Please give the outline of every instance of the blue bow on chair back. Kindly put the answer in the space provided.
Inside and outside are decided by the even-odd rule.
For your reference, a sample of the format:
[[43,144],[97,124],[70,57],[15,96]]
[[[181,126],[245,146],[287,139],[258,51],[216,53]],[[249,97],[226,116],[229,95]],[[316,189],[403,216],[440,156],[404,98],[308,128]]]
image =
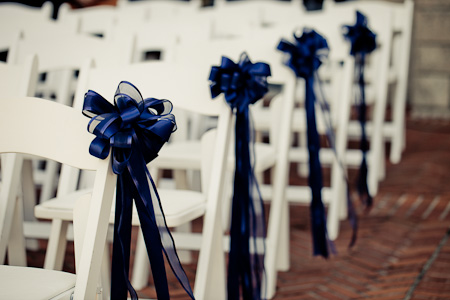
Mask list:
[[327,258],[329,254],[325,211],[321,193],[323,185],[321,165],[319,158],[320,142],[320,138],[317,130],[316,121],[315,106],[316,96],[314,91],[315,75],[323,60],[327,57],[329,49],[327,42],[322,36],[315,31],[310,29],[305,29],[300,37],[294,33],[295,45],[284,39],[281,40],[277,48],[281,51],[288,53],[288,59],[286,63],[295,73],[297,77],[305,79],[305,105],[307,125],[307,138],[309,157],[309,183],[312,193],[312,199],[310,209],[311,215],[313,242],[313,251],[314,255],[320,255]]
[[370,53],[376,49],[376,36],[367,26],[367,18],[357,10],[356,15],[356,21],[355,25],[351,26],[348,25],[344,26],[344,37],[350,41],[351,45],[350,54],[355,57],[355,74],[358,74],[358,82],[360,93],[358,104],[358,117],[361,128],[361,137],[360,146],[363,156],[359,171],[357,186],[359,195],[368,208],[370,208],[373,201],[368,189],[367,180],[368,169],[367,162],[367,158],[368,144],[365,126],[366,122],[366,112],[367,108],[365,96],[365,86],[364,71],[366,54]]
[[156,157],[163,144],[168,141],[171,134],[176,128],[175,117],[171,114],[172,106],[171,101],[152,98],[143,99],[137,88],[128,82],[121,81],[115,94],[113,105],[96,92],[91,90],[86,93],[83,108],[83,114],[91,119],[88,125],[88,130],[96,136],[92,142],[89,150],[92,155],[102,159],[106,158],[111,151],[113,172],[118,174],[117,183],[111,285],[111,294],[114,299],[127,299],[128,291],[133,299],[137,299],[137,294],[129,281],[129,265],[130,253],[132,208],[134,199],[139,217],[150,262],[158,299],[170,299],[164,262],[163,251],[177,278],[190,297],[194,299],[188,279],[181,265],[177,255],[173,239],[166,224],[159,197],[154,183],[146,165]]
[[[241,294],[244,299],[261,300],[261,283],[264,270],[264,250],[259,247],[256,239],[265,237],[264,209],[258,186],[253,170],[253,142],[253,130],[249,118],[249,106],[262,98],[268,92],[267,76],[271,76],[269,64],[260,62],[252,64],[246,53],[242,53],[239,63],[235,63],[227,57],[222,57],[221,65],[212,67],[209,79],[212,99],[223,93],[228,104],[236,115],[235,134],[235,162],[234,185],[232,204],[232,215],[230,233],[230,248],[228,268],[228,278],[227,285],[228,299],[239,300]],[[251,254],[250,247],[253,242],[253,250]]]

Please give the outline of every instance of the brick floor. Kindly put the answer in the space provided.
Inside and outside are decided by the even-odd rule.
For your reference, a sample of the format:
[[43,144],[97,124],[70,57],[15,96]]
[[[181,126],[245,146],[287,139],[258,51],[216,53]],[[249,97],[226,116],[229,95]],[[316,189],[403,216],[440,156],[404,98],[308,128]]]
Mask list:
[[[444,239],[449,235],[450,219],[450,122],[422,120],[407,120],[407,146],[400,163],[394,166],[387,161],[386,178],[381,184],[379,194],[375,197],[373,209],[367,214],[359,213],[359,230],[357,244],[351,249],[347,249],[351,231],[348,222],[342,221],[340,234],[335,243],[338,253],[327,260],[312,256],[308,208],[303,206],[291,205],[290,215],[291,225],[291,267],[289,271],[279,273],[275,299],[416,299],[450,299],[450,239]],[[169,270],[171,295],[173,299],[188,299]],[[29,264],[42,266],[44,250],[29,252]],[[196,254],[193,263],[183,265],[193,286],[196,266]],[[155,294],[150,276],[149,286],[139,292],[140,298],[154,298]],[[65,270],[73,270],[73,248],[69,246],[65,266]]]

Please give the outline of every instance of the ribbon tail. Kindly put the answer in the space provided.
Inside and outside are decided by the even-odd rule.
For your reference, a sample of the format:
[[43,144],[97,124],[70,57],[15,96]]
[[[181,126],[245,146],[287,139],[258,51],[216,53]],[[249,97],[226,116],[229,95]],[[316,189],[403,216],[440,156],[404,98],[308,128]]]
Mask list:
[[[346,173],[346,168],[343,163],[338,154],[335,143],[335,135],[333,130],[330,112],[328,103],[326,100],[325,94],[322,88],[320,79],[318,73],[314,71],[314,77],[318,84],[318,89],[320,97],[316,97],[316,100],[320,105],[321,110],[324,117],[326,128],[326,135],[330,146],[335,156],[338,163],[338,167],[341,168],[343,176],[345,180],[347,191],[346,195],[348,218],[350,225],[352,229],[352,236],[349,245],[349,249],[356,243],[358,227],[358,222],[352,198],[350,192],[350,187],[349,180]],[[334,245],[330,245],[332,250]]]
[[[192,299],[195,299],[187,277],[177,255],[174,242],[166,223],[160,202],[159,195],[157,194],[156,187],[149,172],[142,155],[134,155],[130,160],[130,164],[134,167],[129,169],[133,178],[136,192],[135,201],[139,216],[146,246],[152,269],[152,272],[158,296],[158,299],[169,299],[167,278],[165,269],[163,253],[166,257],[170,266],[181,285]],[[136,149],[139,148],[137,139],[133,141]]]
[[137,299],[137,295],[136,292],[131,285],[129,279],[129,261],[130,255],[131,233],[132,203],[132,192],[129,188],[132,183],[130,178],[128,172],[124,172],[119,175],[117,181],[116,204],[115,212],[114,235],[112,262],[111,285],[111,299],[127,299],[127,295],[129,290],[132,300]]
[[170,299],[168,288],[167,278],[164,261],[163,253],[163,249],[158,229],[154,220],[154,216],[153,211],[148,211],[145,207],[141,198],[137,198],[135,202],[136,204],[145,242],[152,272],[158,299]]
[[322,188],[322,175],[321,166],[319,158],[320,142],[319,135],[317,131],[315,113],[315,97],[313,87],[314,81],[312,77],[306,78],[306,92],[305,103],[307,122],[307,139],[309,154],[309,169],[310,173],[309,178],[309,184],[312,194],[312,199],[310,209],[312,226],[313,246],[313,251],[314,255],[320,255],[326,258],[329,256],[326,224],[325,209],[322,200],[321,192]]
[[254,127],[249,114],[249,136],[250,140],[249,147],[251,166],[249,192],[250,190],[250,216],[251,232],[253,239],[254,254],[252,256],[252,271],[254,275],[253,282],[254,294],[259,296],[260,299],[266,299],[265,291],[262,291],[262,279],[265,274],[264,263],[265,251],[266,253],[265,244],[266,233],[265,224],[265,215],[264,204],[254,170],[256,153],[255,155],[254,138]]
[[230,248],[228,270],[228,299],[240,299],[240,288],[242,288],[242,292],[244,299],[253,299],[252,280],[250,257],[250,218],[249,213],[250,197],[249,188],[250,184],[249,177],[250,157],[248,145],[249,140],[248,131],[248,119],[245,117],[248,112],[248,107],[243,114],[238,112],[236,116],[235,145],[235,155],[236,165],[234,177],[234,190],[232,204],[232,216],[230,232]]
[[361,100],[359,104],[358,111],[358,118],[360,123],[361,129],[361,134],[360,149],[361,149],[363,158],[360,166],[357,184],[358,192],[361,198],[365,204],[368,210],[372,205],[372,198],[369,192],[367,182],[368,172],[367,159],[368,143],[365,124],[366,124],[366,119],[367,107],[365,97],[365,86],[364,73],[365,55],[362,53],[357,56],[357,61],[356,66],[359,72],[359,85],[361,96]]
[[[241,291],[243,299],[261,300],[261,286],[263,270],[264,253],[258,250],[258,238],[263,237],[264,233],[264,212],[261,198],[253,197],[254,188],[259,193],[253,170],[249,144],[251,140],[250,134],[249,111],[247,106],[243,111],[236,114],[235,143],[236,167],[234,176],[234,190],[232,206],[232,216],[230,232],[230,248],[228,270],[228,299],[240,299]],[[254,245],[252,251],[250,245]]]

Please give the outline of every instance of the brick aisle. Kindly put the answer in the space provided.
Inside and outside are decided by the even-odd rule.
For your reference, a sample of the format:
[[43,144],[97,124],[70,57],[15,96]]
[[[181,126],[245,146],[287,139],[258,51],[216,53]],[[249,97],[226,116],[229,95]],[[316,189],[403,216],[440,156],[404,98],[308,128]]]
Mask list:
[[[445,238],[449,235],[450,219],[450,122],[418,120],[407,120],[407,147],[401,162],[396,165],[387,164],[386,177],[380,187],[380,192],[374,200],[374,208],[367,214],[359,212],[359,231],[357,244],[350,250],[347,246],[351,233],[348,221],[341,222],[341,232],[335,244],[338,253],[327,260],[312,256],[309,223],[308,208],[291,204],[291,250],[291,268],[289,272],[279,272],[276,299],[290,300],[300,299],[450,299],[450,240]],[[169,270],[171,294],[173,299],[187,299]],[[195,276],[196,254],[193,263],[183,265],[193,286]],[[149,279],[149,286],[139,292],[141,298],[155,298],[151,277]],[[38,265],[42,263],[43,250],[29,253],[31,265]],[[73,270],[72,248],[70,246],[64,269]]]

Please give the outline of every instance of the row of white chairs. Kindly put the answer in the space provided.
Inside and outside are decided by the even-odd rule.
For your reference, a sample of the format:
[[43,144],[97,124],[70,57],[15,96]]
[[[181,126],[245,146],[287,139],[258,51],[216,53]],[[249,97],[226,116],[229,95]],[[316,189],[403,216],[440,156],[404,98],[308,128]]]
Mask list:
[[[198,57],[198,52],[200,52],[200,50],[199,49],[211,47],[210,43],[202,43],[198,42],[197,46],[193,46],[175,47],[175,45],[180,44],[181,44],[182,37],[178,36],[172,39],[167,33],[168,32],[164,33],[162,26],[159,30],[160,31],[155,31],[155,37],[159,32],[159,34],[163,33],[160,40],[164,40],[164,36],[167,43],[163,46],[159,45],[158,46],[156,42],[153,46],[145,46],[145,42],[141,42],[144,40],[136,35],[136,37],[128,32],[127,31],[127,36],[128,36],[130,40],[135,40],[130,42],[130,45],[134,44],[135,45],[142,45],[142,49],[146,48],[144,47],[150,47],[145,49],[147,50],[145,51],[152,50],[163,50],[162,53],[165,57],[168,53],[166,52],[170,52],[175,49],[179,49],[180,51],[178,52],[190,52],[189,60],[195,61],[194,57]],[[273,201],[272,205],[274,205],[273,208],[278,207],[279,212],[277,212],[273,213],[278,217],[272,217],[272,212],[271,214],[269,223],[268,244],[275,245],[281,244],[282,245],[286,245],[286,243],[279,243],[276,242],[276,240],[269,238],[275,236],[277,236],[275,237],[281,236],[282,240],[284,238],[287,243],[288,241],[288,231],[286,230],[282,230],[279,228],[285,228],[287,224],[284,224],[280,223],[280,219],[283,219],[283,213],[285,217],[286,216],[287,208],[286,201],[285,203],[283,194],[286,193],[290,194],[289,193],[289,189],[286,191],[280,191],[280,186],[284,185],[279,183],[278,192],[274,192],[274,195],[279,195],[279,201]],[[206,66],[211,66],[211,64],[217,64],[219,61],[219,55],[222,54],[230,55],[231,56],[235,59],[237,59],[237,52],[235,51],[240,51],[243,49],[240,49],[236,46],[229,46],[232,45],[236,45],[230,42],[226,43],[224,42],[216,42],[216,50],[217,48],[222,49],[215,53],[212,49],[214,48],[209,48],[208,55],[203,54],[200,58],[202,60],[199,62],[197,62],[197,65],[202,65],[202,61]],[[274,269],[275,269],[275,272],[271,271],[268,271],[269,277],[272,276],[272,277],[268,279],[269,286],[268,293],[269,297],[273,294],[275,290],[276,276],[276,263],[274,262],[269,262],[267,266],[265,267],[269,266],[267,270]],[[339,219],[345,214],[341,213],[331,213],[331,211],[337,212],[341,209],[337,209],[337,208],[339,204],[342,208],[344,205],[338,201],[335,201],[337,205],[333,206],[332,203],[334,202],[330,202],[329,211],[330,211],[328,219],[329,220],[329,224],[334,223],[339,224]],[[97,58],[96,56],[91,54],[85,55],[86,56],[94,57],[96,60],[100,60],[105,59],[106,56],[108,56],[104,53],[111,54],[111,49],[117,50],[119,46],[112,46],[114,47],[109,46],[106,51],[100,52],[101,53]],[[54,261],[58,260],[61,261],[61,253],[64,253],[64,251],[61,252],[61,244],[66,242],[65,241],[65,234],[60,233],[65,231],[60,229],[56,232],[58,232],[60,236],[63,236],[63,242],[59,241],[57,242],[58,246],[55,251],[60,254],[58,254],[60,258],[56,258],[57,256],[53,256],[54,257]],[[90,47],[90,44],[86,41],[88,40],[94,40],[96,39],[86,37],[85,41],[80,41],[81,47],[80,47],[75,51],[72,53],[87,51]],[[258,34],[254,28],[252,28],[248,30],[252,33],[254,40],[247,38],[248,42],[250,42],[248,47],[251,47],[251,45],[255,45],[261,40],[258,38]],[[173,160],[169,159],[165,163],[163,159],[164,157],[162,152],[161,158],[161,162],[155,161],[154,164],[159,166],[157,167],[166,168],[171,168],[174,166],[166,163],[169,162],[173,162]],[[334,172],[337,172],[337,175],[334,176],[339,183],[334,185],[336,187],[342,187],[342,174],[339,174],[339,170],[341,170],[337,167],[333,168]],[[122,53],[122,55],[116,56],[116,58],[112,60],[108,63],[109,65],[114,64],[119,62],[120,58],[132,57],[133,55],[127,56],[126,57],[123,53],[130,53],[129,49]],[[296,23],[297,26],[307,24],[310,22],[312,22],[308,24],[317,24],[319,23],[315,23],[320,17],[319,18],[318,16],[313,19],[306,21],[307,17],[304,18],[305,22],[300,22]],[[338,125],[337,130],[342,130],[346,131],[345,124],[345,111],[346,113],[345,107],[349,107],[349,105],[347,106],[343,105],[343,109],[344,117],[341,119],[344,120],[344,125],[339,126]],[[175,51],[176,52],[171,55],[173,55],[172,59],[178,63],[179,64],[184,64],[184,62],[180,61],[180,54]],[[282,155],[283,151],[277,151],[278,155],[278,162],[282,162],[280,163],[286,165],[287,160],[285,157],[283,160]],[[286,178],[287,174],[286,172],[285,175],[277,175],[274,177],[275,181],[286,182]],[[76,59],[70,59],[71,63],[73,63],[73,64],[70,68],[71,69],[78,69],[80,65],[79,62],[75,63]],[[330,225],[329,229],[332,236],[334,230],[334,233],[336,237],[337,235],[338,229],[336,228],[334,224],[331,227]],[[338,148],[342,148],[342,146],[344,150],[341,150],[342,153],[345,149],[346,147],[346,139],[344,138],[340,143],[338,147]],[[273,48],[269,49],[274,51],[276,44],[277,40],[274,39],[267,43]],[[336,60],[344,60],[343,56],[339,56],[335,51],[332,51],[331,54],[334,55],[333,59],[336,58]],[[64,224],[63,226],[67,226],[68,222],[67,221],[71,220],[71,219],[70,215],[67,219],[56,221],[56,222],[60,222],[61,224],[65,223]],[[278,268],[284,269],[288,268],[289,263],[285,261],[284,263],[280,264],[279,264]],[[123,45],[128,43],[127,41],[126,43],[124,36],[126,35],[122,35],[120,39],[120,43],[116,44],[117,45]],[[287,247],[285,247],[284,250],[280,250],[283,252],[282,258],[283,256],[288,262],[288,251],[286,251]],[[260,56],[255,51],[255,57],[257,60],[261,57],[261,60],[268,60],[267,56]],[[59,196],[61,190],[61,195],[64,195],[68,190],[63,188],[58,187],[58,194]],[[339,95],[345,95],[345,93],[349,94],[351,86],[349,85],[347,90],[343,89],[341,89],[341,94]],[[278,141],[278,145],[283,144],[283,145],[292,138],[288,136],[287,138],[282,138],[285,140],[283,141]],[[74,186],[74,182],[73,178],[72,180],[69,180],[71,186],[69,190],[75,190],[77,186]],[[59,38],[62,40],[60,40],[62,45],[69,45],[68,41],[70,37],[68,35],[68,39],[66,42],[63,38]],[[283,174],[283,172],[285,172],[286,167],[282,167],[284,168],[278,168],[276,169],[279,174]],[[202,289],[201,287],[197,288],[197,286],[201,286],[201,280],[196,281],[196,291],[198,291]],[[80,73],[79,81],[80,79],[80,81],[87,75],[83,75],[81,74],[86,74],[87,71]],[[349,67],[350,63],[345,63],[344,65],[347,69],[346,73],[347,72],[351,71],[351,67],[349,70]],[[199,243],[193,243],[198,245],[188,245],[188,248],[197,248],[199,245]],[[277,256],[269,255],[268,253],[267,258],[268,260],[273,259]],[[350,19],[347,23],[347,24],[351,24],[354,20],[349,18],[352,16],[351,15],[349,15],[348,19]],[[291,30],[285,34],[287,35],[290,34],[292,30],[287,27],[284,28],[288,28],[282,32],[286,32],[287,30]],[[250,48],[245,49],[249,52],[251,58],[253,59],[253,53],[248,49],[252,49]],[[322,28],[317,29],[320,31],[326,32],[327,29],[324,26],[323,30]],[[134,51],[136,51],[133,53],[137,53],[141,51],[137,46]],[[341,99],[346,99],[350,102],[350,98],[349,95],[348,95]],[[152,96],[156,96],[152,91],[154,90],[152,89],[148,91]],[[143,27],[140,31],[145,32],[146,28],[142,25],[141,27]],[[61,180],[63,178],[69,178],[71,177],[66,177],[62,175],[64,172],[62,171],[61,176]],[[108,84],[112,85],[117,84],[117,82],[109,82]],[[197,162],[194,168],[198,169],[200,168],[198,164]],[[200,274],[201,267],[200,260],[199,262],[199,273],[197,274]],[[172,99],[162,94],[161,93],[161,97],[166,98]],[[14,54],[12,53],[17,53],[18,52],[14,51],[11,51],[12,58]],[[212,186],[210,184],[206,185],[202,182],[202,186]],[[68,52],[64,52],[68,56],[70,55],[68,54],[73,52],[67,51]],[[284,105],[286,106],[281,106],[285,109],[287,109],[288,105]],[[180,160],[184,162],[188,160],[184,158]],[[170,60],[168,55],[164,60]],[[85,89],[84,91],[78,91],[78,93],[85,93]],[[382,45],[382,49],[386,49],[384,47],[388,48],[388,46],[383,46]],[[57,61],[54,59],[50,58],[49,61]],[[25,46],[24,50],[25,49],[30,49],[30,51],[32,47],[29,48]],[[82,86],[82,84],[78,82],[78,87]],[[51,203],[48,203],[47,207],[51,207]],[[69,205],[70,210],[72,209],[73,205]],[[245,42],[241,42],[241,45],[247,44]],[[346,134],[341,134],[338,136],[346,136]],[[198,156],[196,159],[195,157],[191,159],[193,159],[198,161]],[[54,268],[55,264],[53,263],[54,264],[49,268]],[[266,37],[268,32],[271,32],[269,31],[265,31]],[[72,72],[68,72],[69,76],[70,77]],[[23,43],[27,40],[25,36]],[[147,33],[151,32],[152,31],[148,30],[147,29]],[[230,34],[224,34],[224,36],[228,36]],[[100,48],[99,46],[95,46],[94,48]],[[90,67],[85,67],[85,69],[90,69]],[[280,230],[284,234],[279,234]],[[331,45],[334,45],[334,41],[333,43],[330,42]],[[227,43],[230,49],[226,47]],[[41,63],[41,56],[40,58],[39,56],[39,60]],[[350,78],[352,77],[349,75],[346,77]],[[168,145],[167,148],[168,148],[173,145]],[[223,224],[219,226],[221,227],[225,226]],[[179,163],[176,167],[180,167]],[[222,219],[226,219],[226,217],[222,217]],[[217,230],[217,228],[213,226],[215,230]],[[50,248],[51,242],[49,245],[49,249],[51,248],[51,246]],[[216,257],[216,258],[220,261],[220,258]],[[163,21],[158,22],[163,24]],[[168,43],[167,40],[172,40]],[[349,57],[345,58],[348,62],[348,58]],[[273,218],[275,218],[275,221],[272,221]],[[201,253],[204,253],[204,250],[202,250]],[[273,252],[275,253],[278,252],[274,250]],[[84,39],[85,37],[81,38],[80,36],[80,39]],[[131,58],[130,61],[135,60]],[[125,64],[126,63],[126,59],[124,59]],[[350,79],[345,79],[349,81],[350,83]],[[344,84],[342,84],[342,86],[347,86]],[[35,211],[37,212],[40,210],[38,209]],[[338,45],[339,41],[335,44]],[[218,46],[222,43],[222,46]],[[64,63],[68,65],[68,62]],[[46,70],[44,67],[42,70]],[[205,75],[204,78],[208,78]],[[111,92],[114,89],[110,89]],[[42,205],[39,207],[41,207],[46,205]],[[284,218],[285,221],[288,218]],[[271,224],[274,224],[271,228]],[[56,58],[55,54],[53,57]],[[101,64],[96,63],[100,66]],[[137,86],[140,87],[139,83]],[[143,94],[146,95],[145,91]],[[154,42],[158,40],[153,40]],[[210,57],[212,58],[206,58],[208,57],[206,56]],[[45,58],[44,60],[42,62],[45,62]],[[139,59],[135,59],[136,62],[136,60],[140,60]],[[279,59],[278,63],[281,61]],[[49,217],[48,215],[44,217]],[[334,228],[332,229],[330,231],[330,228]],[[276,249],[278,247],[273,247]],[[206,273],[203,273],[203,277],[204,275]],[[137,57],[137,55],[134,56],[134,57]],[[206,67],[203,69],[206,70]],[[275,281],[272,279],[275,278]],[[152,28],[148,27],[148,29]],[[98,31],[95,33],[99,33]],[[108,35],[104,35],[105,37]],[[200,45],[202,46],[204,47],[200,47]],[[201,148],[197,148],[195,149],[199,149]],[[285,187],[286,183],[284,183]],[[62,208],[66,208],[68,207],[64,207]],[[226,226],[226,222],[224,222],[225,224]],[[218,226],[220,225],[216,225],[214,226]],[[52,263],[48,263],[51,265]],[[274,67],[276,64],[275,62]],[[74,67],[72,66],[77,65]],[[151,21],[148,22],[151,23]],[[227,51],[224,50],[227,49]],[[280,54],[277,55],[280,56]],[[286,93],[286,91],[283,92]],[[77,99],[77,97],[74,98]],[[204,174],[204,172],[201,173]],[[208,257],[211,258],[211,256]],[[337,30],[339,29],[334,29]],[[174,59],[179,59],[177,60]],[[169,68],[171,67],[166,67]],[[135,79],[138,80],[140,79]],[[106,93],[108,92],[107,90]],[[214,100],[217,101],[219,100]],[[278,102],[280,101],[279,99]],[[288,154],[283,154],[286,155]],[[75,175],[70,175],[73,176]],[[59,209],[61,208],[60,206]],[[203,241],[204,243],[204,238]],[[210,242],[212,241],[207,241]],[[140,277],[143,278],[145,277]]]

